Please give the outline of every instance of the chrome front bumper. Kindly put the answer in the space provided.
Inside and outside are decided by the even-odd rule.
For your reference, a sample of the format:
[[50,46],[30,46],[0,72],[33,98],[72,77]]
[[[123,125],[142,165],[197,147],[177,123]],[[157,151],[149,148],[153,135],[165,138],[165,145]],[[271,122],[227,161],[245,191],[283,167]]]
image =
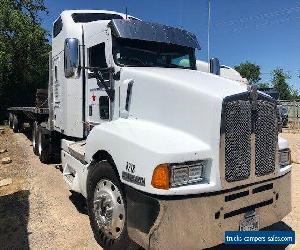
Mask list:
[[239,223],[244,217],[246,212],[255,210],[260,219],[260,228],[264,228],[281,220],[291,211],[291,174],[290,172],[281,177],[240,188],[212,193],[207,193],[199,195],[174,197],[151,196],[137,191],[131,188],[126,188],[127,200],[127,214],[128,222],[127,224],[129,236],[136,242],[147,249],[170,249],[174,250],[179,249],[201,249],[211,247],[220,244],[224,242],[224,231],[239,231]]

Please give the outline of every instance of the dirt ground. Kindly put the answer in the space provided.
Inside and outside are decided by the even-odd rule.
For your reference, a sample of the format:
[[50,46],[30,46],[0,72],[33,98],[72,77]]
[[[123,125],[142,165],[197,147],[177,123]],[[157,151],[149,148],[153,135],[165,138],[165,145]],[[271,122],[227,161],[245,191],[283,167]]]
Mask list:
[[[95,241],[90,226],[85,203],[83,198],[78,195],[71,193],[63,180],[61,172],[58,166],[41,164],[37,156],[33,154],[30,139],[30,135],[20,134],[15,134],[9,129],[6,126],[4,134],[0,134],[0,149],[7,149],[6,153],[0,154],[0,160],[4,157],[8,156],[12,159],[12,163],[5,165],[0,165],[0,180],[7,178],[12,178],[12,184],[4,187],[0,187],[0,249],[101,249]],[[300,218],[300,164],[293,163],[292,180],[292,212],[281,222],[276,225],[279,231],[282,227],[291,228],[296,231],[297,241],[297,245],[285,246],[271,246],[267,249],[300,249]],[[300,152],[300,134],[283,133],[282,136],[288,140],[293,151],[293,158],[298,162],[297,156]],[[213,249],[255,249],[252,247],[231,247],[223,245]]]
[[288,140],[292,153],[292,160],[293,164],[292,175],[292,211],[289,215],[285,217],[283,221],[291,227],[296,233],[296,244],[288,247],[290,248],[287,249],[300,249],[300,163],[299,159],[300,155],[300,133],[283,133],[280,135],[284,138]]
[[82,197],[72,194],[63,180],[61,172],[57,166],[41,164],[37,156],[33,154],[30,140],[23,134],[13,134],[10,129],[5,128],[5,133],[0,135],[0,149],[6,149],[9,151],[0,155],[0,160],[4,157],[8,156],[12,159],[12,163],[7,165],[0,165],[0,180],[8,177],[12,178],[12,184],[5,187],[0,187],[0,249],[101,249],[95,241],[90,227],[85,204]]

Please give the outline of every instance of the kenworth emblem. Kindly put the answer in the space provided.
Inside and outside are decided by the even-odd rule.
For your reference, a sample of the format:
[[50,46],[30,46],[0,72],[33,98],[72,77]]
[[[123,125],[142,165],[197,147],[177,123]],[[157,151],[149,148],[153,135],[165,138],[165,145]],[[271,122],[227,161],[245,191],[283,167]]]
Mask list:
[[257,86],[253,85],[249,85],[248,88],[249,93],[250,91],[250,99],[252,106],[252,110],[257,110],[257,101],[258,97]]

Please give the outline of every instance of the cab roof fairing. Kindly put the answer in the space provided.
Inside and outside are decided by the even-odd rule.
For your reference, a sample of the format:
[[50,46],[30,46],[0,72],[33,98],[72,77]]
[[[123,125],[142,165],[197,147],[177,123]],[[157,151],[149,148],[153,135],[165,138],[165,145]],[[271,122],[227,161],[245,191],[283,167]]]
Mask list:
[[108,26],[112,29],[112,34],[119,38],[131,39],[149,41],[159,42],[178,45],[200,50],[201,48],[195,35],[194,34],[183,29],[173,27],[165,25],[137,20],[114,19],[109,22]]
[[[141,20],[140,19],[134,16],[130,15],[126,15],[125,13],[121,13],[119,12],[106,10],[92,9],[87,10],[83,9],[77,9],[79,10],[73,9],[75,10],[65,10],[61,12],[60,16],[65,16],[72,17],[73,14],[98,14],[96,13],[103,14],[114,14],[122,16],[125,20],[126,16],[132,18],[139,20]],[[56,21],[59,17],[55,20]]]

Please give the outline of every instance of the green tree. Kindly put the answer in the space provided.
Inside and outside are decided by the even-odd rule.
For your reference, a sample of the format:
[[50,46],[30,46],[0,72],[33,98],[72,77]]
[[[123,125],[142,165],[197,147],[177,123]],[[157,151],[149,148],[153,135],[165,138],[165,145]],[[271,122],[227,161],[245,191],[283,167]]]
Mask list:
[[269,83],[257,83],[257,86],[260,88],[269,88]]
[[295,89],[292,89],[292,100],[299,100],[300,98],[299,91]]
[[260,70],[260,66],[254,63],[252,63],[248,61],[245,62],[240,64],[234,67],[240,74],[240,75],[248,80],[250,84],[254,84],[258,83],[261,79],[260,77],[261,73]]
[[291,86],[289,85],[288,81],[291,77],[286,73],[285,73],[283,69],[278,68],[272,71],[272,73],[273,78],[272,79],[272,84],[275,90],[276,89],[279,93],[280,99],[285,100],[289,100],[293,99],[293,96],[295,93]]
[[39,13],[47,11],[42,0],[0,0],[0,122],[4,117],[6,108],[10,106],[14,106],[33,105],[35,97],[36,88],[43,88],[47,85],[48,73],[48,54],[51,48],[48,42],[48,33],[41,27]]

